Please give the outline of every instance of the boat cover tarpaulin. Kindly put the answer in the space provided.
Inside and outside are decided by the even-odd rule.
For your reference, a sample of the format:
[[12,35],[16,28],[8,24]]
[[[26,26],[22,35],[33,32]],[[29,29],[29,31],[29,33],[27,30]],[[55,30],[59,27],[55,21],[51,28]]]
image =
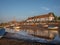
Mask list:
[[0,30],[0,38],[3,37],[4,33],[5,35],[5,30],[6,29],[2,28]]

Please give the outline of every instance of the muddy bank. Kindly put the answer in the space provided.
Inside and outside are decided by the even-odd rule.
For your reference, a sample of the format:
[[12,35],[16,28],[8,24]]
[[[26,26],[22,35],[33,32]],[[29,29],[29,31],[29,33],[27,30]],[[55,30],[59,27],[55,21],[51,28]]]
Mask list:
[[[0,38],[0,45],[51,45],[50,43],[42,43],[34,42],[30,42],[22,40],[15,40],[6,38],[2,38],[1,40]],[[56,45],[57,44],[52,44],[52,45]]]

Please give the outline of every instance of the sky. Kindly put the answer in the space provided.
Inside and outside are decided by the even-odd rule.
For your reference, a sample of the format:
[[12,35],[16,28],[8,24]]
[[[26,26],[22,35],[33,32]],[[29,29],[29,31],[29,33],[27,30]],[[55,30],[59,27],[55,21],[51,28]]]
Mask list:
[[60,16],[60,0],[0,0],[0,22],[6,22],[14,20],[14,19],[18,21],[25,20],[29,17],[35,16],[43,14],[48,14],[46,13],[53,12],[56,16]]

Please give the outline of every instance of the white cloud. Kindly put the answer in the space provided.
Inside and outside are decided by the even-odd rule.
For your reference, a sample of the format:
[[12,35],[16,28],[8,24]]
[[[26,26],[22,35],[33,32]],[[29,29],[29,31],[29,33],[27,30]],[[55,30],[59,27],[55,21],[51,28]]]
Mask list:
[[37,12],[36,10],[33,10],[31,11],[33,14]]
[[49,11],[47,10],[51,10],[47,7],[40,7],[43,9]]
[[32,13],[35,13],[35,11],[32,11]]

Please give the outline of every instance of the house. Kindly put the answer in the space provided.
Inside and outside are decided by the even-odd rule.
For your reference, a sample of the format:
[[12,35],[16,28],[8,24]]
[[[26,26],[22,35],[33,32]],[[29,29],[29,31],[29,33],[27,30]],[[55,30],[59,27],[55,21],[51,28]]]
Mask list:
[[33,22],[44,21],[53,21],[54,19],[54,14],[53,13],[49,13],[47,14],[41,15],[28,18],[26,21],[29,22]]

